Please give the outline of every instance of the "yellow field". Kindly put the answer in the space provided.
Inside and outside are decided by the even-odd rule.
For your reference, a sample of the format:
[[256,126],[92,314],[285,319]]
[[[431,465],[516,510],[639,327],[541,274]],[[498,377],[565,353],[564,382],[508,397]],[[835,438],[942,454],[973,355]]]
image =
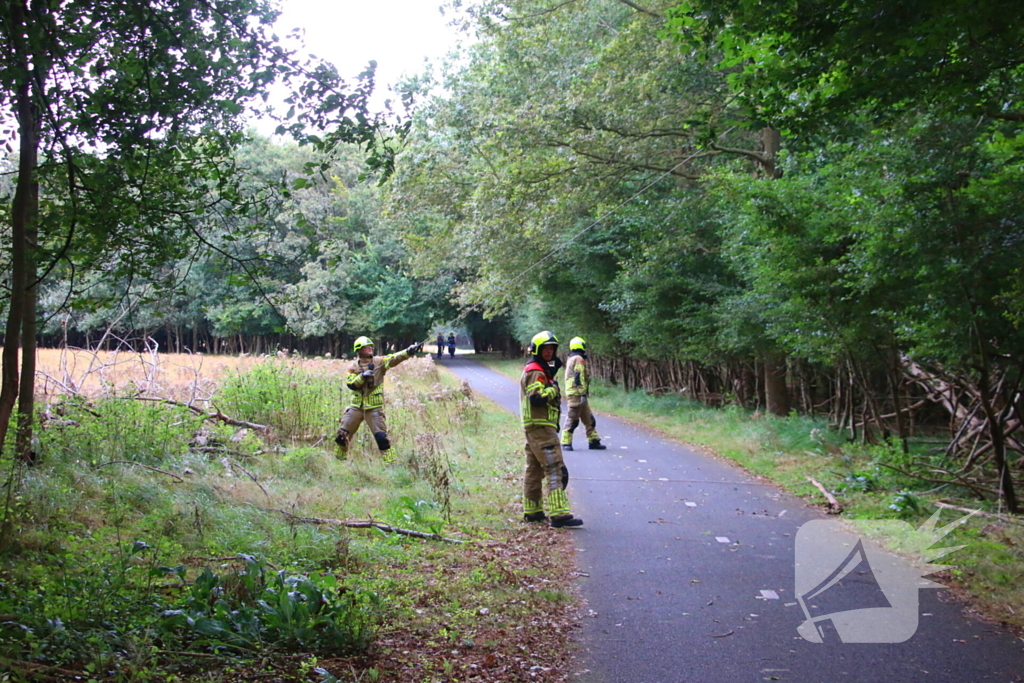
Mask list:
[[[39,399],[48,401],[57,396],[74,393],[95,397],[113,394],[135,393],[186,402],[205,401],[213,395],[226,373],[245,371],[258,363],[266,361],[268,357],[232,356],[206,356],[201,354],[137,353],[122,351],[103,352],[63,349],[40,349],[37,354],[36,394]],[[291,357],[288,361],[323,374],[341,373],[347,361],[336,359],[303,359]]]

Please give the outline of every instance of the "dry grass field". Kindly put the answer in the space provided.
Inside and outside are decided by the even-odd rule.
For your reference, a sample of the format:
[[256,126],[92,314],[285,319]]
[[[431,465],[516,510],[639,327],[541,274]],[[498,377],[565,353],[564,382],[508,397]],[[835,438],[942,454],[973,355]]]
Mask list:
[[[80,394],[93,398],[115,395],[141,395],[166,398],[190,404],[204,404],[212,398],[224,377],[244,372],[269,358],[246,356],[208,356],[201,354],[143,353],[121,351],[90,351],[78,349],[39,349],[37,356],[37,376],[36,389],[38,397],[48,402],[61,395]],[[289,362],[323,376],[342,373],[347,361],[340,359],[309,359],[285,356]]]

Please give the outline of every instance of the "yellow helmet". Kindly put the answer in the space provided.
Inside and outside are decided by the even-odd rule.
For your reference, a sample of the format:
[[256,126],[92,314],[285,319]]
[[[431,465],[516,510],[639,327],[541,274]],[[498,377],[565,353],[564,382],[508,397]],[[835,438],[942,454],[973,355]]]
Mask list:
[[554,344],[557,347],[559,343],[557,338],[551,331],[542,331],[533,337],[530,344],[529,351],[531,355],[538,355],[542,346]]
[[585,339],[581,337],[575,337],[570,341],[569,346],[570,350],[585,351],[586,343]]
[[360,336],[354,341],[353,348],[353,353],[358,353],[361,348],[368,346],[373,346],[374,344],[372,340],[365,336]]

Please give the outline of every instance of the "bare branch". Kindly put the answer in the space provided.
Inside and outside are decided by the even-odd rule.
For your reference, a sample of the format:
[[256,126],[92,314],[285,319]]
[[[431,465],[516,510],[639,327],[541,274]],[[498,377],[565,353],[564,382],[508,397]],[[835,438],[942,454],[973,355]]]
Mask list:
[[340,526],[352,528],[376,528],[382,531],[403,535],[458,544],[462,544],[466,542],[458,539],[447,538],[434,533],[428,533],[396,527],[372,520],[342,520],[326,518],[319,518],[299,516],[280,509],[269,509],[269,511],[278,512],[293,521],[312,524],[320,524],[334,526]]
[[250,428],[261,431],[265,431],[270,430],[268,426],[231,418],[223,413],[215,407],[216,413],[208,413],[202,409],[188,404],[171,399],[155,397],[136,396],[135,400],[154,402],[158,402],[186,408],[196,414],[201,416],[205,419],[218,420],[230,425]]
[[829,514],[838,514],[842,512],[843,508],[834,495],[829,492],[820,482],[810,477],[805,478],[820,491],[825,497],[828,503],[829,509]]
[[176,474],[162,470],[146,465],[134,461],[120,460],[110,461],[96,465],[93,469],[98,469],[109,465],[118,464],[125,464],[140,467],[162,474],[175,478],[179,483],[183,483],[185,480],[180,476]]
[[619,2],[628,6],[643,14],[645,14],[654,18],[663,21],[665,17],[654,11],[642,7],[628,0],[619,0]]

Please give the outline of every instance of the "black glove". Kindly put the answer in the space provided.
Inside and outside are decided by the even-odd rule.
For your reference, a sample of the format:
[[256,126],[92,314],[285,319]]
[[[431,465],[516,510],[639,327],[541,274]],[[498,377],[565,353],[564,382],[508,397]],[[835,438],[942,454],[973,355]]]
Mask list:
[[373,371],[368,369],[364,370],[361,374],[364,380],[372,379],[373,375]]

